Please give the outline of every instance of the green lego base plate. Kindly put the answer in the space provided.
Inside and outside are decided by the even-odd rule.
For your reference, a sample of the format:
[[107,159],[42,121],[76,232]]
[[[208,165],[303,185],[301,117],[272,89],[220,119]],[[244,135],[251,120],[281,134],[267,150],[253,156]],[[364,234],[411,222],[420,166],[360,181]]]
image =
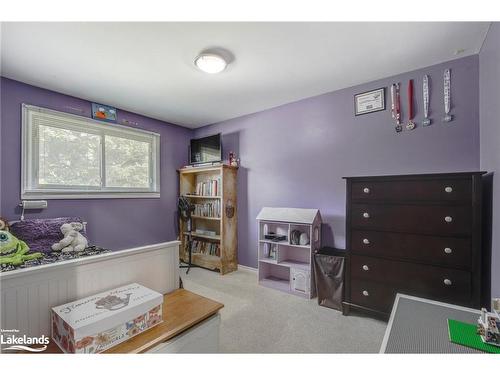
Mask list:
[[492,353],[496,353],[500,354],[500,347],[495,346],[484,343],[476,331],[476,327],[475,325],[462,322],[450,319],[448,319],[448,323],[449,337],[451,342],[461,345],[476,349],[485,352]]

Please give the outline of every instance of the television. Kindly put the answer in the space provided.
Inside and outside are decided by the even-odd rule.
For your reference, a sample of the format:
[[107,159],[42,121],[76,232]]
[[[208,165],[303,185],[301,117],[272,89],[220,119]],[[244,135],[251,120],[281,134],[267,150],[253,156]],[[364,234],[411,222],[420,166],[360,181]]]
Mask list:
[[222,156],[221,133],[197,139],[191,139],[190,144],[189,163],[192,165],[207,163],[214,163],[222,161]]

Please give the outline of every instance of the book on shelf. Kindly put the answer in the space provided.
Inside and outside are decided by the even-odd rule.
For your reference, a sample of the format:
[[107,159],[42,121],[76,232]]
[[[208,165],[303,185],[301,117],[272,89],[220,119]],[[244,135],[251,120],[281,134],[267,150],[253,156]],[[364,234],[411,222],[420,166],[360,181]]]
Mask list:
[[[191,240],[191,250],[192,254],[197,253],[216,256],[220,256],[220,244],[212,242],[204,241],[196,239]],[[188,238],[189,237],[185,236],[185,247],[186,251],[189,251],[189,243]]]
[[212,179],[201,182],[196,183],[196,195],[205,196],[219,196],[221,183],[221,179],[222,178],[218,177],[216,179]]
[[202,217],[219,218],[221,217],[221,203],[218,199],[217,201],[206,203],[194,204],[195,209],[194,210],[193,215]]
[[216,232],[212,230],[201,229],[197,228],[194,232],[196,234],[202,235],[211,236],[215,237],[216,236]]

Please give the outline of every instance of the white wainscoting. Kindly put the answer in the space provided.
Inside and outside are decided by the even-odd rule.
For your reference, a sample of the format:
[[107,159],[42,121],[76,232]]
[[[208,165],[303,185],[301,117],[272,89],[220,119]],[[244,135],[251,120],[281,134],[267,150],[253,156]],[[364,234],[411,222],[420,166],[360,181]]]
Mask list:
[[0,320],[2,329],[18,329],[20,333],[31,336],[50,335],[50,308],[62,304],[122,285],[136,282],[164,294],[179,288],[179,241],[171,241],[84,258],[53,264],[7,272],[0,274],[1,310]]

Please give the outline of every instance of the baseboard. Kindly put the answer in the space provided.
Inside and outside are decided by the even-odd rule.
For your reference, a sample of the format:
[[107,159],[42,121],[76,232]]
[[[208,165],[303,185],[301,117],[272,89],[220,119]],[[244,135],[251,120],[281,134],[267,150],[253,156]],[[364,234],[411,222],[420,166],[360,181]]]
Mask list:
[[243,265],[238,264],[238,268],[239,268],[250,271],[254,272],[258,272],[258,269],[256,268],[251,267]]

